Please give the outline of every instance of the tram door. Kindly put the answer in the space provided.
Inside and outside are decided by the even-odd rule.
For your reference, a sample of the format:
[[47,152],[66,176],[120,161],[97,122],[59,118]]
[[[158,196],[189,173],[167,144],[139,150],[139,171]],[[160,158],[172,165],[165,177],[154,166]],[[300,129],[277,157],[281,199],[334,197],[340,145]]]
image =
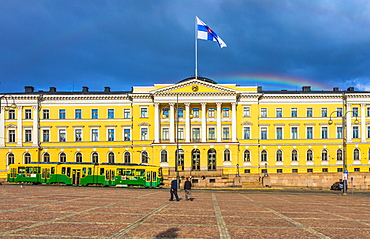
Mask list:
[[146,186],[149,187],[154,187],[156,186],[157,174],[156,172],[149,171],[147,172],[146,181]]
[[78,185],[80,184],[81,174],[81,169],[72,169],[72,184],[74,185]]
[[41,168],[41,183],[49,183],[50,179],[50,168]]
[[114,170],[106,170],[105,173],[105,185],[110,186],[114,186],[115,184],[115,174]]
[[13,182],[17,181],[15,179],[17,175],[17,168],[11,168],[10,171],[9,178],[9,182]]

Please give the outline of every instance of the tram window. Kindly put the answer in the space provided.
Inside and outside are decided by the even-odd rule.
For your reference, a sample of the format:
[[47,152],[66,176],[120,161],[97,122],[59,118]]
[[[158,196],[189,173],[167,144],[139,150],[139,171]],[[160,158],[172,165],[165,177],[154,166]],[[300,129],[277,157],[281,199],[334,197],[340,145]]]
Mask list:
[[111,171],[111,180],[115,180],[115,175],[114,177],[115,173],[112,169]]
[[105,179],[108,180],[109,180],[109,171],[107,169]]
[[19,167],[18,169],[18,173],[20,173],[24,174],[25,172],[25,167]]
[[122,176],[123,174],[123,169],[117,169],[117,176]]
[[35,167],[34,169],[34,173],[40,174],[39,173],[41,172],[40,167]]
[[26,167],[26,173],[33,173],[33,168],[31,167]]
[[139,176],[145,176],[145,170],[143,169],[137,169],[136,172],[136,174],[134,175]]
[[146,181],[151,181],[151,172],[147,172],[147,176]]
[[[55,172],[55,167],[52,167],[51,170],[51,174],[54,174]],[[36,168],[35,167],[35,169],[36,169]]]
[[125,169],[124,174],[125,175],[129,176],[133,175],[130,169]]
[[105,168],[100,168],[100,175],[104,175],[104,171],[105,173],[104,169]]
[[83,175],[86,175],[87,173],[87,172],[86,168],[83,168]]
[[88,175],[91,175],[92,173],[92,168],[88,168]]
[[159,168],[158,175],[158,177],[162,177],[162,168]]
[[153,172],[153,181],[157,181],[156,172]]
[[61,174],[65,174],[66,170],[65,166],[64,168],[63,166],[62,169]]
[[71,168],[69,167],[67,167],[67,176],[70,177],[71,173]]

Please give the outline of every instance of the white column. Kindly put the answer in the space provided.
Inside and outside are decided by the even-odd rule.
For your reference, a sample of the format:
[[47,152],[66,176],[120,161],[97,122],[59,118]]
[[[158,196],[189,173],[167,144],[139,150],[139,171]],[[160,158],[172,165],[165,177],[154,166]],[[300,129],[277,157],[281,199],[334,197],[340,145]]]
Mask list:
[[39,141],[38,135],[39,137],[38,118],[38,107],[37,105],[32,107],[33,109],[33,134],[32,136],[33,146],[37,146]]
[[217,134],[217,142],[221,142],[222,140],[221,119],[221,109],[222,103],[216,103],[217,105],[217,130],[216,128]]
[[17,124],[18,134],[17,141],[17,145],[21,146],[22,145],[23,137],[22,138],[23,134],[22,119],[22,111],[23,107],[22,106],[18,106],[18,111]]
[[202,109],[202,116],[201,135],[202,139],[201,137],[201,142],[205,142],[207,141],[206,132],[207,132],[206,129],[206,107],[207,103],[203,103],[205,102],[201,103]]
[[174,113],[174,103],[170,103],[170,131],[169,129],[170,137],[170,142],[173,143],[175,142],[175,136],[174,138],[175,134]]
[[185,126],[185,142],[190,142],[191,129],[190,122],[190,103],[185,103],[185,121],[186,119]]
[[0,136],[0,147],[4,147],[5,145],[6,130],[5,127],[5,114],[6,112],[4,107],[1,107],[0,120],[0,130],[1,128],[0,133],[1,131]]
[[160,129],[160,122],[159,124],[160,119],[159,108],[159,103],[154,103],[155,108],[154,109],[154,143],[159,143]]
[[365,121],[366,111],[366,104],[361,104],[361,113],[360,111],[361,117],[360,115],[361,119],[361,138],[362,142],[366,142],[366,136],[367,138],[366,131]]
[[232,103],[231,106],[232,104],[232,141],[235,142],[236,142],[237,138],[236,135],[237,135],[236,118],[237,117],[236,110],[236,103]]
[[346,118],[347,120],[346,124],[347,130],[347,138],[346,140],[350,142],[352,141],[352,127],[351,116],[352,112],[348,112],[352,110],[351,106],[353,105],[349,104],[347,106],[347,111],[342,113],[346,114]]

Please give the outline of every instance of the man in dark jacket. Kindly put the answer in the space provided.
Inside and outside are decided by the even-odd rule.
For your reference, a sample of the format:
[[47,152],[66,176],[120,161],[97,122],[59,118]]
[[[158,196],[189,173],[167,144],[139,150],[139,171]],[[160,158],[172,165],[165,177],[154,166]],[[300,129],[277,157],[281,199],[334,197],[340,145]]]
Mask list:
[[176,201],[180,201],[180,200],[177,193],[177,181],[174,177],[172,181],[171,180],[170,196],[170,200],[168,201],[175,201],[173,200],[175,195],[176,198]]
[[192,201],[193,199],[191,193],[191,189],[192,185],[190,181],[189,182],[189,178],[186,178],[186,180],[184,184],[185,196],[186,200],[190,200]]

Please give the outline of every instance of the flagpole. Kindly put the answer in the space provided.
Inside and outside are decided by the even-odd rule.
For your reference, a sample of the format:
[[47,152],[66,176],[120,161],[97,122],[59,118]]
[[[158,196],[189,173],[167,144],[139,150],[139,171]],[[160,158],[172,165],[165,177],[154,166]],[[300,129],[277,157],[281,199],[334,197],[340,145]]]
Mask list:
[[195,22],[195,79],[197,79],[198,73],[198,53],[197,38],[197,17],[196,15]]

